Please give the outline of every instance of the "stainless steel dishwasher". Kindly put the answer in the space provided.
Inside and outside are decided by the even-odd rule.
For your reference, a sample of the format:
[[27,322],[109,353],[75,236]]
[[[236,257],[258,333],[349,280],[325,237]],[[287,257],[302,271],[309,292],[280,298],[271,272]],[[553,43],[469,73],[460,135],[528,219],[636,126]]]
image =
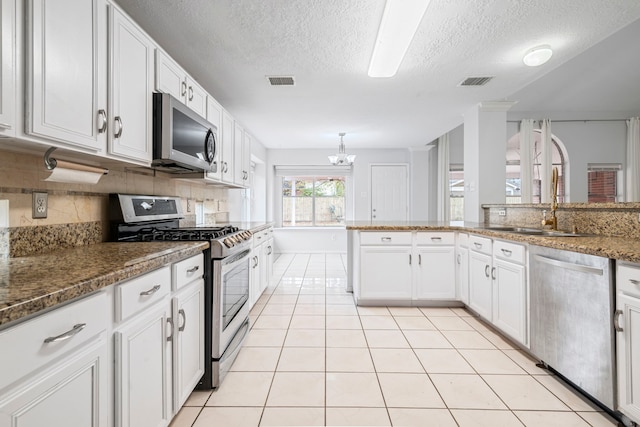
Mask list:
[[531,352],[546,365],[556,371],[579,388],[612,410],[615,410],[615,355],[613,321],[614,304],[613,273],[611,261],[607,258],[535,246],[530,246],[531,332]]

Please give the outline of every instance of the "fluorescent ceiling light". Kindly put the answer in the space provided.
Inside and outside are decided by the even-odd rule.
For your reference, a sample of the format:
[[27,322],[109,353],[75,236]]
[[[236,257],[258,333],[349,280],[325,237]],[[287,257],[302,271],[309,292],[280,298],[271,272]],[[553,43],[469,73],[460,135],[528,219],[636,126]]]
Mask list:
[[404,57],[431,0],[387,0],[375,44],[368,72],[369,77],[391,77],[395,75]]
[[522,59],[525,65],[533,67],[541,65],[547,62],[551,57],[553,53],[551,47],[548,45],[542,45],[529,50]]

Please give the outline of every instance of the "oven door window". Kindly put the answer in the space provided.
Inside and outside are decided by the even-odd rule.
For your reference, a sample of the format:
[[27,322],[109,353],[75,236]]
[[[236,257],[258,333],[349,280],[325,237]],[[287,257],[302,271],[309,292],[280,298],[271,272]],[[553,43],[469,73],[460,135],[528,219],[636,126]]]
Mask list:
[[223,298],[222,305],[222,327],[223,331],[229,325],[245,303],[247,303],[249,295],[249,258],[235,265],[233,268],[222,275]]

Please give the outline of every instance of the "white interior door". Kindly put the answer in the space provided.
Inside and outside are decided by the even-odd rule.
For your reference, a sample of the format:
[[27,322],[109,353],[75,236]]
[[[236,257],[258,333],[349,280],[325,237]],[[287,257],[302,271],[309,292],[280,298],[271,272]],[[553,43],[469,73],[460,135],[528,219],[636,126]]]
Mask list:
[[408,166],[405,164],[401,165],[371,165],[371,208],[370,217],[373,222],[389,221],[406,221],[408,218]]

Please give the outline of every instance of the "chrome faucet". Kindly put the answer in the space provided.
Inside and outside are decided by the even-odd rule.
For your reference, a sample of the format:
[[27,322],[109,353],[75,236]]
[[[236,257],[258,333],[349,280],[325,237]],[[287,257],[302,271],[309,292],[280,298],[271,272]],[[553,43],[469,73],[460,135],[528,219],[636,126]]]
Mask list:
[[557,219],[556,212],[558,205],[557,201],[558,189],[558,170],[555,166],[552,171],[552,177],[551,188],[552,192],[551,211],[551,217],[547,220],[546,214],[546,210],[543,211],[543,218],[541,222],[542,226],[550,225],[552,230],[557,230]]

